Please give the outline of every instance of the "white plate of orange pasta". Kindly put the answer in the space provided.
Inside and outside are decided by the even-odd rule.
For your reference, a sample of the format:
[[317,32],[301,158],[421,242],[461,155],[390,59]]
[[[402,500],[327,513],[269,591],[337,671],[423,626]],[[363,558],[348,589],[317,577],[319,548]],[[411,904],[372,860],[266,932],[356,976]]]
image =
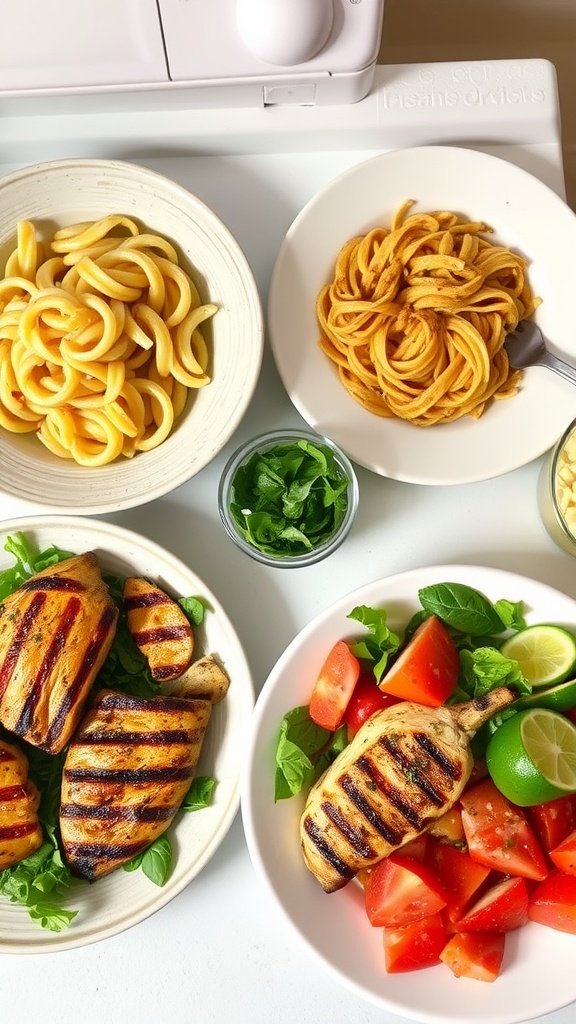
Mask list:
[[428,146],[382,153],[341,174],[307,204],[292,224],[279,251],[271,279],[268,306],[270,340],[278,370],[293,404],[310,425],[339,444],[355,462],[380,475],[409,482],[434,485],[467,483],[492,478],[524,465],[551,447],[573,415],[574,391],[569,384],[541,366],[513,373],[503,347],[506,335],[523,319],[535,318],[555,352],[576,365],[576,344],[573,333],[573,273],[569,256],[576,244],[576,216],[554,191],[520,167],[482,152],[446,146]]
[[97,513],[133,506],[166,493],[200,471],[226,443],[243,416],[258,379],[263,347],[262,315],[255,281],[243,253],[227,228],[201,200],[171,180],[136,164],[102,160],[66,160],[28,167],[4,177],[0,193],[0,490],[49,511]]

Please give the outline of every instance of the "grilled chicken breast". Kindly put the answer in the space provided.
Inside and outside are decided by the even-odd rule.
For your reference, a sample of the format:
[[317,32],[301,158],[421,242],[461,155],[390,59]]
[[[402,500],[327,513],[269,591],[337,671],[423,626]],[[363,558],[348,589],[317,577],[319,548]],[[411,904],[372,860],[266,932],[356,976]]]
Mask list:
[[169,827],[193,779],[212,707],[210,700],[189,700],[168,696],[143,698],[103,689],[85,717],[67,752],[61,789],[60,830],[67,863],[75,874],[91,881],[105,875],[134,857]]
[[0,870],[7,868],[33,853],[42,845],[43,836],[37,812],[41,795],[28,777],[28,762],[24,753],[14,745],[0,741]]
[[376,713],[365,724],[310,791],[300,825],[302,851],[306,864],[327,893],[340,889],[362,868],[371,866],[424,831],[431,822],[451,808],[465,787],[474,765],[469,742],[471,735],[496,711],[512,702],[518,696],[512,688],[503,687],[465,704],[429,708],[410,702],[401,702]]
[[219,703],[227,694],[230,683],[229,677],[214,655],[207,654],[193,662],[187,670],[175,680],[164,687],[164,692],[189,699],[207,699],[213,704]]
[[130,577],[125,580],[124,597],[128,627],[136,644],[147,659],[152,677],[160,682],[177,678],[191,664],[194,648],[194,636],[190,622],[179,604],[159,587],[144,578]]
[[91,552],[70,558],[43,570],[22,584],[0,607],[0,722],[11,732],[51,754],[58,753],[66,746],[80,719],[85,701],[95,678],[108,652],[115,634],[118,611],[103,580],[96,555]]

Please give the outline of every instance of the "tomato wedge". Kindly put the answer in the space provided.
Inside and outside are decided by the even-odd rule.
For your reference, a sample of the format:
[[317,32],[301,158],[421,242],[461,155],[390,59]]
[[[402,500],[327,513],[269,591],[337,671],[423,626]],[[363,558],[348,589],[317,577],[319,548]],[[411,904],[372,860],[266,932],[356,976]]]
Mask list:
[[544,850],[549,853],[563,841],[576,827],[576,800],[573,795],[560,797],[543,804],[535,805],[528,809],[529,818]]
[[314,685],[309,705],[309,713],[312,720],[322,728],[333,731],[341,725],[346,709],[360,675],[360,663],[344,640],[340,640],[331,649],[322,667]]
[[441,914],[437,913],[400,928],[387,928],[383,930],[385,965],[388,973],[398,973],[430,967],[440,962],[440,956],[446,944],[447,935]]
[[467,851],[431,837],[427,854],[427,858],[443,887],[446,895],[446,913],[450,921],[456,922],[491,874],[489,868],[474,861]]
[[525,879],[521,877],[506,877],[489,888],[455,924],[457,929],[462,932],[480,931],[489,932],[508,932],[523,926],[528,920],[529,893]]
[[437,707],[443,704],[453,692],[457,683],[459,672],[459,655],[455,644],[447,629],[436,616],[432,615],[421,623],[411,638],[380,681],[380,687],[384,692],[431,707]]
[[501,933],[477,933],[456,934],[450,938],[440,955],[440,959],[449,967],[455,977],[466,977],[487,982],[492,982],[500,975],[505,948],[505,935]]
[[554,865],[563,872],[569,875],[576,876],[576,829],[567,836],[554,848],[550,852],[550,857]]
[[379,687],[373,673],[365,673],[360,676],[344,713],[344,721],[347,727],[349,737],[352,738],[369,718],[378,711],[399,702],[400,698],[383,692]]
[[545,856],[528,821],[526,814],[507,800],[496,787],[491,779],[487,778],[466,791],[460,799],[462,810],[462,820],[469,854],[477,862],[506,874],[523,877],[539,881],[545,878],[548,872]]
[[549,876],[540,883],[532,893],[528,909],[528,919],[558,930],[576,934],[576,876],[565,874],[559,871],[552,871]]
[[442,909],[446,904],[446,898],[442,887],[436,876],[424,863],[398,853],[393,853],[377,864],[371,872],[365,887],[365,901],[367,914],[371,925],[398,928],[428,916]]

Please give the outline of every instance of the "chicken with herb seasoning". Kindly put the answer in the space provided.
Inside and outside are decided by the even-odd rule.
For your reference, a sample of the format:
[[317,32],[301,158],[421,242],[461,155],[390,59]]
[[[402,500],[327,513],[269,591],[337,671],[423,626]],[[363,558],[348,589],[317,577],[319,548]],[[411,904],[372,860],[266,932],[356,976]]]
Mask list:
[[500,687],[463,704],[431,708],[408,701],[403,701],[376,713],[367,721],[309,792],[300,827],[301,842],[305,863],[327,893],[340,889],[363,868],[370,867],[421,833],[435,820],[449,810],[464,790],[473,768],[469,739],[490,716],[516,699],[517,692],[511,687]]
[[0,722],[11,733],[51,754],[62,752],[76,728],[95,678],[107,655],[115,634],[118,617],[118,610],[103,579],[95,552],[88,552],[49,566],[29,578],[0,604]]

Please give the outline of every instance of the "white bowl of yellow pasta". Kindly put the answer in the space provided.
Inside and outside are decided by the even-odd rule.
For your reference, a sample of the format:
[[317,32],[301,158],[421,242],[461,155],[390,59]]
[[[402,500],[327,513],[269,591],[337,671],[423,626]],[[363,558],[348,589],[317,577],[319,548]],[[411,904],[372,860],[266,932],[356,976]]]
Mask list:
[[205,203],[177,183],[144,167],[122,161],[71,159],[25,167],[0,181],[0,492],[36,504],[41,510],[96,514],[132,507],[168,493],[203,469],[229,440],[245,412],[259,377],[263,348],[262,312],[258,292],[249,264],[231,232]]

